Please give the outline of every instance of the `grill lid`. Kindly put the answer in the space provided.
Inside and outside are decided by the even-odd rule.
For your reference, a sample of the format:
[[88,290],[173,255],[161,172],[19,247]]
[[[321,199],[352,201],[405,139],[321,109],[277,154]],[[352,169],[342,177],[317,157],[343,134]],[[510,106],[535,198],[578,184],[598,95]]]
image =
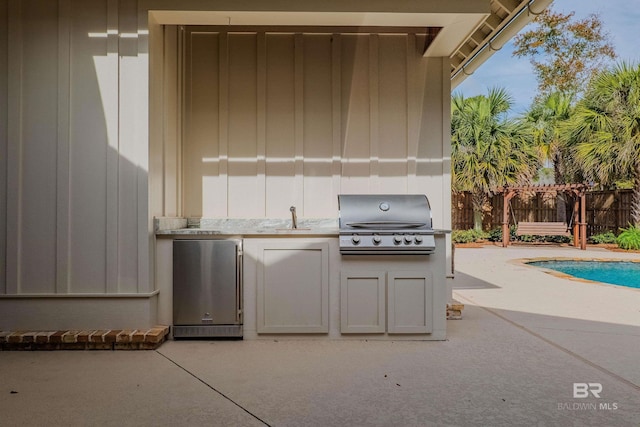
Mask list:
[[432,219],[430,206],[426,195],[415,194],[409,195],[359,195],[338,195],[339,211],[339,225],[341,231],[347,231],[360,232],[368,230],[432,230]]

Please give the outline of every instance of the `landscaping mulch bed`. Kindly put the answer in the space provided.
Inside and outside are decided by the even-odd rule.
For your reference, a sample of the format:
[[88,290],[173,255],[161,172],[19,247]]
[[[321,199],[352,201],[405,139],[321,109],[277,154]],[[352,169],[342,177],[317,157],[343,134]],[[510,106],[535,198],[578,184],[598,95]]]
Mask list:
[[[455,248],[481,248],[487,246],[502,246],[502,242],[479,241],[481,242],[463,243],[454,243]],[[549,242],[510,242],[510,246],[532,246],[530,247],[542,246],[573,247],[571,244],[561,243],[561,244]],[[603,248],[613,252],[630,253],[640,253],[640,250],[627,250],[619,248],[616,244],[588,244],[586,248]]]

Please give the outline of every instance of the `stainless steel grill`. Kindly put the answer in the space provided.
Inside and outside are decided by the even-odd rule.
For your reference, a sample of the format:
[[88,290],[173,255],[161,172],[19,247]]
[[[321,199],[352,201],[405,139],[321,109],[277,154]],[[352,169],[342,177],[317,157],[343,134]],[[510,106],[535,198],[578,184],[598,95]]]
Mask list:
[[435,241],[429,202],[425,195],[338,195],[339,206],[340,250],[342,254],[385,254],[389,255],[410,254],[428,255],[435,251]]

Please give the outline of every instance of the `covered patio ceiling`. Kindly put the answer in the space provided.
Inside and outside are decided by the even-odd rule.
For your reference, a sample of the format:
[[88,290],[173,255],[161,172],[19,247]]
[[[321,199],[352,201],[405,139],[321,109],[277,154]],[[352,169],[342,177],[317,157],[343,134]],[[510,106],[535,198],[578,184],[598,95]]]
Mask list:
[[321,3],[307,2],[280,2],[278,7],[272,2],[247,2],[240,5],[229,2],[217,2],[216,10],[184,7],[195,3],[185,2],[176,7],[174,2],[149,2],[149,16],[156,24],[179,25],[255,26],[284,27],[318,26],[333,27],[366,27],[425,28],[426,32],[435,36],[425,48],[424,55],[428,57],[449,57],[451,61],[452,90],[459,84],[537,15],[547,7],[553,0],[461,0],[453,2],[444,2],[436,0],[409,0],[392,2],[377,0],[365,2],[327,0]]

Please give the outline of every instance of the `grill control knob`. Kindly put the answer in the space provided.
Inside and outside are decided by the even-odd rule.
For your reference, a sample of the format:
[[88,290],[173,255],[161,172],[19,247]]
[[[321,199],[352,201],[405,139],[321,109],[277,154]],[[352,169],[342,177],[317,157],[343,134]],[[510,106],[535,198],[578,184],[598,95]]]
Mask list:
[[404,238],[405,245],[406,244],[410,244],[412,241],[413,240],[411,236],[407,235]]
[[400,244],[402,241],[402,236],[398,235],[395,235],[393,239],[394,243],[396,244]]
[[423,239],[422,236],[415,236],[414,240],[416,244],[418,244],[422,243]]
[[374,235],[372,239],[375,246],[380,244],[382,240],[380,236],[376,235]]
[[352,236],[351,240],[354,245],[358,245],[360,242],[360,237],[357,235],[353,235],[355,236]]

